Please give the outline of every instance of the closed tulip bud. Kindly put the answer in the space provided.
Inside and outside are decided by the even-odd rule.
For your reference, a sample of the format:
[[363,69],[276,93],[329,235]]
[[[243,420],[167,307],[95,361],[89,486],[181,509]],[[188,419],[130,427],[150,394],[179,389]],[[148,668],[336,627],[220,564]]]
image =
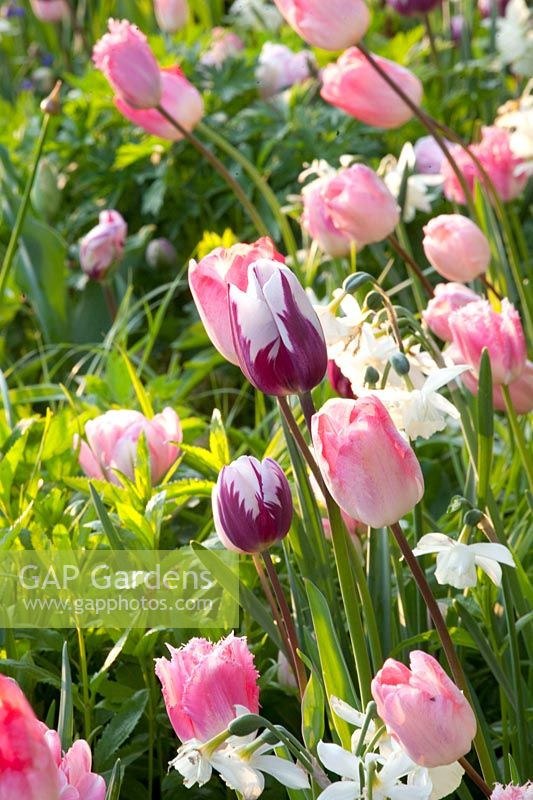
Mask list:
[[351,250],[351,241],[349,237],[335,226],[324,195],[324,191],[330,178],[319,178],[305,186],[302,191],[303,211],[301,222],[303,228],[319,246],[322,251],[333,257],[340,257],[348,255]]
[[[204,115],[204,106],[202,98],[197,89],[188,80],[178,66],[161,69],[160,74],[161,79],[162,95],[160,105],[188,131],[192,131]],[[180,141],[184,135],[155,108],[138,109],[119,96],[115,96],[114,102],[118,110],[131,122],[151,134],[170,141]]]
[[424,228],[423,248],[429,262],[439,274],[451,281],[468,282],[485,273],[490,263],[491,254],[489,242],[478,226],[470,219],[458,214],[441,215],[430,220]]
[[85,424],[86,442],[75,438],[74,447],[79,446],[79,463],[87,477],[105,480],[118,486],[122,485],[118,471],[133,481],[135,471],[139,438],[144,435],[149,454],[151,479],[153,484],[159,483],[178,457],[182,433],[179,417],[172,409],[167,407],[160,413],[149,419],[139,412],[132,410],[111,410]]
[[[336,63],[327,65],[322,74],[323,82],[321,93],[323,99],[366,124],[383,128],[395,128],[404,124],[413,116],[413,112],[378,73],[357,48],[350,48],[341,55]],[[401,87],[403,92],[418,106],[422,98],[422,84],[409,70],[387,59],[374,55],[374,59],[389,76]]]
[[171,34],[175,33],[186,25],[188,17],[188,4],[187,0],[154,0],[154,11],[158,25],[161,31]]
[[519,314],[506,298],[502,301],[500,313],[496,312],[486,300],[469,303],[451,314],[449,321],[453,342],[463,362],[470,365],[478,374],[483,349],[487,348],[491,362],[492,378],[494,384],[510,384],[520,376],[525,368],[527,355],[525,338]]
[[425,174],[439,174],[444,157],[443,151],[433,136],[424,136],[417,140],[414,145],[414,151],[416,160],[415,165],[415,172]]
[[17,683],[10,678],[0,675],[0,798],[7,800],[60,800],[61,791],[58,770],[43,732],[43,726],[38,720]]
[[245,292],[248,286],[248,266],[259,259],[266,258],[280,264],[284,263],[285,259],[275,248],[272,240],[267,237],[262,237],[252,244],[239,243],[227,248],[217,247],[199,262],[191,261],[189,268],[189,286],[199,314],[207,333],[216,349],[229,361],[234,364],[239,364],[239,360],[233,341],[229,309],[228,287],[233,284]]
[[290,488],[286,476],[277,462],[269,458],[261,462],[254,457],[242,456],[222,469],[212,494],[213,517],[218,536],[227,549],[242,553],[259,553],[285,537],[289,530],[293,514],[293,506]]
[[127,225],[120,213],[114,210],[100,212],[99,219],[99,224],[89,231],[80,243],[80,266],[87,276],[93,280],[100,281],[105,279],[111,267],[118,263],[122,258],[127,232]]
[[432,768],[451,764],[466,754],[470,750],[477,726],[475,717],[471,707],[461,691],[450,679],[435,659],[422,651],[412,651],[410,655],[410,668],[392,659],[388,659],[372,681],[371,689],[379,715],[386,725],[388,731],[399,743],[413,761],[427,768]]
[[480,300],[480,296],[463,284],[451,282],[446,284],[438,284],[434,290],[434,297],[430,299],[426,308],[422,313],[423,319],[433,333],[444,341],[452,341],[449,319],[451,313],[468,304]]
[[330,0],[326,3],[322,0],[274,0],[277,7],[290,26],[310,45],[331,51],[343,50],[349,46],[357,44],[367,31],[370,20],[370,15],[367,7],[363,0]]
[[330,399],[312,418],[312,436],[316,458],[326,485],[336,502],[348,515],[373,528],[380,528],[395,523],[418,503],[423,496],[424,484],[420,466],[412,449],[396,428],[389,414],[379,399],[374,396],[365,396],[356,400]]
[[333,389],[340,397],[352,399],[356,397],[352,389],[351,383],[342,372],[334,360],[330,359],[328,362],[327,375]]
[[171,658],[156,658],[155,672],[161,683],[167,712],[171,723],[178,737],[184,742],[194,739],[205,742],[225,730],[237,714],[236,706],[244,706],[250,713],[257,714],[259,709],[258,673],[255,668],[253,656],[247,646],[245,637],[235,637],[232,633],[215,644],[203,638],[193,638],[179,649],[167,644]]
[[126,104],[137,109],[148,109],[158,105],[162,96],[162,83],[159,67],[146,38],[137,27],[126,20],[109,19],[108,32],[95,44],[93,51],[93,60],[96,67],[103,72],[118,97]]
[[58,172],[53,162],[47,158],[42,158],[39,162],[35,178],[34,184],[31,191],[31,201],[34,208],[39,214],[48,219],[53,218],[58,211],[61,201],[61,193],[58,187]]
[[287,268],[267,259],[261,259],[248,267],[248,288],[244,291],[234,284],[229,287],[230,315],[234,344],[240,368],[251,383],[266,394],[278,396],[307,392],[316,386],[324,377],[327,366],[327,351],[323,331],[317,316],[304,290],[295,275]]
[[422,15],[427,13],[441,4],[442,0],[387,0],[387,2],[395,11],[404,16],[409,16]]
[[176,250],[169,240],[164,238],[159,238],[151,241],[148,245],[146,251],[146,260],[149,266],[154,269],[171,269],[176,267],[177,263],[177,255]]
[[69,6],[67,0],[31,0],[31,5],[33,12],[38,19],[43,22],[49,22],[56,23],[68,18],[70,13]]

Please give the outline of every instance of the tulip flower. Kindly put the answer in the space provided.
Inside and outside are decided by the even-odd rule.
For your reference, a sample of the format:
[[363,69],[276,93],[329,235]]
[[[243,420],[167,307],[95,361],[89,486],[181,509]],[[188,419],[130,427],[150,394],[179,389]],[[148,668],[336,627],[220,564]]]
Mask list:
[[171,34],[175,33],[186,25],[188,17],[188,4],[187,0],[154,0],[154,11],[157,23],[161,31]]
[[252,244],[238,243],[227,249],[220,247],[216,248],[199,262],[191,261],[189,267],[189,286],[199,314],[206,330],[215,348],[229,361],[234,364],[239,364],[239,359],[234,345],[229,310],[228,287],[233,284],[245,292],[248,286],[248,266],[259,259],[266,258],[276,263],[284,263],[285,259],[275,248],[272,240],[267,237],[262,237]]
[[424,136],[417,140],[414,145],[415,160],[415,172],[423,174],[433,174],[438,175],[441,170],[441,166],[444,159],[444,155],[442,150],[436,140],[431,136]]
[[156,659],[155,672],[161,683],[167,712],[175,732],[183,743],[193,739],[204,742],[222,732],[237,715],[236,706],[243,706],[251,713],[258,713],[259,705],[258,673],[254,665],[254,658],[247,646],[245,637],[235,637],[232,633],[215,644],[203,638],[193,638],[185,645],[175,648],[167,644],[171,660],[163,657]]
[[66,753],[62,753],[60,738],[56,731],[48,730],[43,724],[44,736],[56,765],[61,786],[61,800],[105,800],[106,792],[106,784],[104,778],[92,771],[92,754],[88,743],[84,740],[78,739]]
[[235,285],[229,286],[230,315],[234,344],[241,370],[254,386],[264,393],[279,396],[310,391],[323,379],[327,366],[327,351],[321,324],[304,290],[293,273],[287,268],[270,259],[260,259],[248,267],[248,286],[245,291]]
[[[527,360],[524,369],[520,376],[508,384],[509,391],[515,412],[520,415],[530,413],[533,409],[533,362]],[[465,387],[476,397],[479,389],[478,379],[473,372],[466,372],[461,375],[461,380]],[[500,385],[493,384],[492,390],[493,394],[493,405],[496,410],[505,411],[506,407],[502,392]],[[460,355],[453,346],[446,351],[446,355],[453,360],[460,359]]]
[[229,58],[235,55],[244,49],[244,43],[240,37],[232,31],[221,27],[215,27],[212,31],[212,40],[210,46],[200,57],[200,62],[206,66],[218,68]]
[[[335,63],[327,65],[322,74],[323,82],[321,93],[323,99],[366,124],[383,128],[396,128],[407,122],[412,117],[413,112],[378,73],[357,48],[350,48],[343,53]],[[374,59],[382,68],[402,89],[415,104],[419,105],[422,98],[422,84],[409,70],[387,59],[374,55]]]
[[453,343],[457,348],[459,357],[463,362],[469,364],[478,374],[483,350],[487,347],[490,358],[493,384],[510,384],[520,376],[525,368],[527,355],[525,338],[518,312],[506,298],[502,301],[500,314],[493,310],[489,302],[485,300],[469,303],[451,314],[449,320]]
[[68,18],[70,14],[69,3],[65,0],[30,0],[33,13],[40,21],[56,23]]
[[316,61],[312,52],[303,50],[296,53],[282,44],[266,42],[263,46],[259,56],[256,72],[257,81],[259,85],[261,96],[266,99],[271,97],[285,89],[308,79],[312,73],[311,68],[316,66]]
[[[162,90],[160,106],[188,131],[192,131],[204,115],[204,106],[202,98],[198,91],[187,79],[178,65],[161,69],[160,73]],[[183,134],[155,108],[139,109],[128,103],[120,96],[116,96],[113,101],[119,111],[134,124],[151,134],[170,141],[178,141],[183,139]]]
[[379,715],[385,724],[390,735],[397,740],[412,760],[416,763],[429,768],[452,764],[470,750],[477,726],[475,717],[471,707],[461,691],[450,679],[435,659],[422,651],[412,651],[410,655],[410,668],[392,659],[388,659],[372,681],[371,689]]
[[366,396],[357,400],[331,399],[312,417],[312,436],[316,458],[326,485],[335,500],[348,515],[373,528],[380,528],[397,522],[419,502],[423,495],[424,485],[421,469],[413,450],[395,427],[388,412],[376,396]]
[[290,488],[286,476],[277,462],[269,458],[261,462],[254,457],[242,456],[227,466],[222,468],[212,495],[212,503],[214,522],[217,533],[224,546],[230,550],[242,553],[259,553],[285,537],[289,530],[293,514],[293,507]]
[[426,308],[422,313],[422,317],[432,332],[444,341],[451,341],[452,337],[449,322],[449,318],[452,312],[470,303],[479,301],[481,297],[469,288],[460,283],[437,284],[434,290],[434,297],[429,300]]
[[177,255],[176,250],[170,241],[164,238],[159,238],[151,241],[147,246],[145,255],[148,265],[154,269],[171,269],[177,267]]
[[137,109],[153,108],[159,104],[162,94],[162,82],[159,67],[146,38],[137,27],[126,20],[121,21],[110,19],[108,25],[109,30],[95,45],[93,51],[93,60],[96,67],[103,72],[118,97],[126,104]]
[[370,20],[370,15],[367,7],[363,0],[330,0],[326,3],[322,0],[274,0],[277,7],[290,26],[310,45],[332,51],[342,50],[358,43],[367,31]]
[[122,258],[127,232],[127,224],[119,212],[112,210],[101,212],[99,216],[99,224],[90,230],[80,242],[80,265],[84,273],[93,280],[98,281],[105,279],[111,267],[119,262]]
[[330,178],[321,177],[306,185],[302,191],[303,211],[301,219],[302,227],[320,247],[322,251],[333,257],[340,257],[348,255],[351,250],[351,241],[349,237],[335,226],[324,196],[324,191]]
[[473,280],[486,272],[490,262],[491,254],[489,242],[478,226],[470,219],[458,214],[441,215],[430,220],[424,228],[423,248],[429,262],[439,274],[451,281],[466,282]]
[[353,392],[351,384],[348,378],[344,374],[333,359],[329,359],[327,371],[328,378],[334,391],[342,398],[356,399],[356,396]]
[[85,426],[85,434],[87,441],[80,442],[77,436],[73,446],[80,446],[79,455],[79,463],[87,477],[105,480],[121,487],[120,472],[133,481],[136,463],[138,442],[141,435],[145,436],[150,459],[151,482],[157,484],[165,475],[178,457],[182,433],[179,416],[169,407],[149,420],[140,412],[132,410],[111,410],[93,420],[88,421]]
[[41,725],[16,682],[0,674],[0,799],[9,800],[60,800],[61,787],[59,773],[52,754],[46,741]]
[[387,0],[387,4],[400,14],[403,16],[407,16],[424,15],[438,6],[441,5],[442,0]]
[[490,800],[533,800],[533,782],[529,781],[525,785],[519,786],[513,784],[509,784],[505,786],[501,784],[496,784],[493,789]]

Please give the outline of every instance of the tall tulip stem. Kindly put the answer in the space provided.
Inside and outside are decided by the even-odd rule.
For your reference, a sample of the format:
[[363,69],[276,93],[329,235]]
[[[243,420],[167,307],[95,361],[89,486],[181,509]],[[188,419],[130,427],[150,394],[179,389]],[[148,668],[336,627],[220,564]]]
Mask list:
[[206,160],[219,174],[226,182],[252,220],[258,232],[262,236],[267,236],[269,233],[267,228],[254,204],[250,200],[247,196],[242,187],[216,155],[199,139],[191,132],[186,129],[168,112],[161,105],[157,105],[157,110]]
[[490,787],[465,757],[462,757],[457,760],[472,781],[486,796],[490,798],[492,791]]

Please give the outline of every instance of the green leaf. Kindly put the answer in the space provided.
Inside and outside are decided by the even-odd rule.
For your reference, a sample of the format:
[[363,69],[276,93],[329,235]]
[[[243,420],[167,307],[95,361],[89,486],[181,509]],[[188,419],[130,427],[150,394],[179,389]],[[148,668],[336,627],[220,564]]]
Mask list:
[[107,788],[105,800],[119,800],[124,773],[124,770],[121,766],[121,760],[117,759],[113,768]]
[[111,720],[106,726],[94,752],[96,771],[103,771],[110,765],[112,758],[117,751],[133,732],[145,710],[148,699],[148,690],[144,689],[135,693],[124,705],[122,710],[113,716]]
[[68,652],[68,645],[66,640],[63,645],[62,656],[61,686],[59,712],[58,719],[58,731],[63,751],[68,750],[72,744],[73,736],[73,712],[72,683],[70,666]]
[[216,407],[213,411],[211,420],[209,442],[210,451],[217,460],[220,468],[230,463],[230,453],[228,440],[220,411]]
[[313,670],[306,687],[302,701],[302,729],[305,743],[307,748],[314,751],[319,741],[322,739],[324,731],[324,692],[319,678]]
[[479,384],[477,398],[478,457],[478,502],[481,508],[485,507],[491,472],[494,424],[492,377],[490,359],[488,350],[484,347],[481,359],[479,374]]
[[111,520],[103,503],[98,493],[91,482],[89,484],[92,500],[99,518],[113,550],[118,550],[125,549],[120,536],[116,528]]

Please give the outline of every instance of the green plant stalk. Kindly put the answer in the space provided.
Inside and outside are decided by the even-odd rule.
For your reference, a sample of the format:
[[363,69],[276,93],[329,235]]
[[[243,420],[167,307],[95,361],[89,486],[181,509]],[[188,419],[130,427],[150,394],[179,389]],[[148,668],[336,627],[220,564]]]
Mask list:
[[203,122],[200,122],[197,127],[204,135],[241,165],[269,206],[279,226],[288,253],[293,261],[293,265],[297,267],[297,245],[289,222],[282,210],[275,194],[267,182],[251,162],[237,149],[218,133],[214,131]]
[[252,220],[258,232],[262,236],[267,236],[269,232],[257,209],[247,196],[243,189],[216,155],[207,147],[191,132],[187,130],[170,114],[159,104],[156,109],[172,126],[176,128],[187,141],[204,157],[226,182],[232,190],[241,204]]
[[533,491],[533,461],[527,447],[521,426],[518,420],[516,412],[510,393],[509,388],[505,383],[501,387],[507,413],[515,441],[517,445],[528,480],[530,491]]
[[8,245],[5,254],[0,272],[0,305],[2,304],[5,289],[17,248],[18,243],[28,208],[31,192],[42,153],[49,127],[50,121],[50,114],[45,113],[43,119],[30,172],[18,210],[14,225]]
[[433,288],[419,266],[414,259],[401,245],[397,238],[391,233],[387,238],[392,247],[409,268],[416,276],[420,282],[428,298],[432,298],[434,296],[434,292]]
[[89,687],[89,681],[87,663],[87,657],[84,636],[81,628],[77,626],[77,633],[81,675],[82,683],[83,708],[84,720],[84,735],[86,740],[90,741],[92,729],[91,716],[91,705]]
[[383,663],[383,658],[380,638],[371,595],[369,589],[364,569],[353,541],[349,538],[347,541],[352,568],[355,574],[355,579],[359,593],[367,628],[369,644],[374,670],[380,669]]

